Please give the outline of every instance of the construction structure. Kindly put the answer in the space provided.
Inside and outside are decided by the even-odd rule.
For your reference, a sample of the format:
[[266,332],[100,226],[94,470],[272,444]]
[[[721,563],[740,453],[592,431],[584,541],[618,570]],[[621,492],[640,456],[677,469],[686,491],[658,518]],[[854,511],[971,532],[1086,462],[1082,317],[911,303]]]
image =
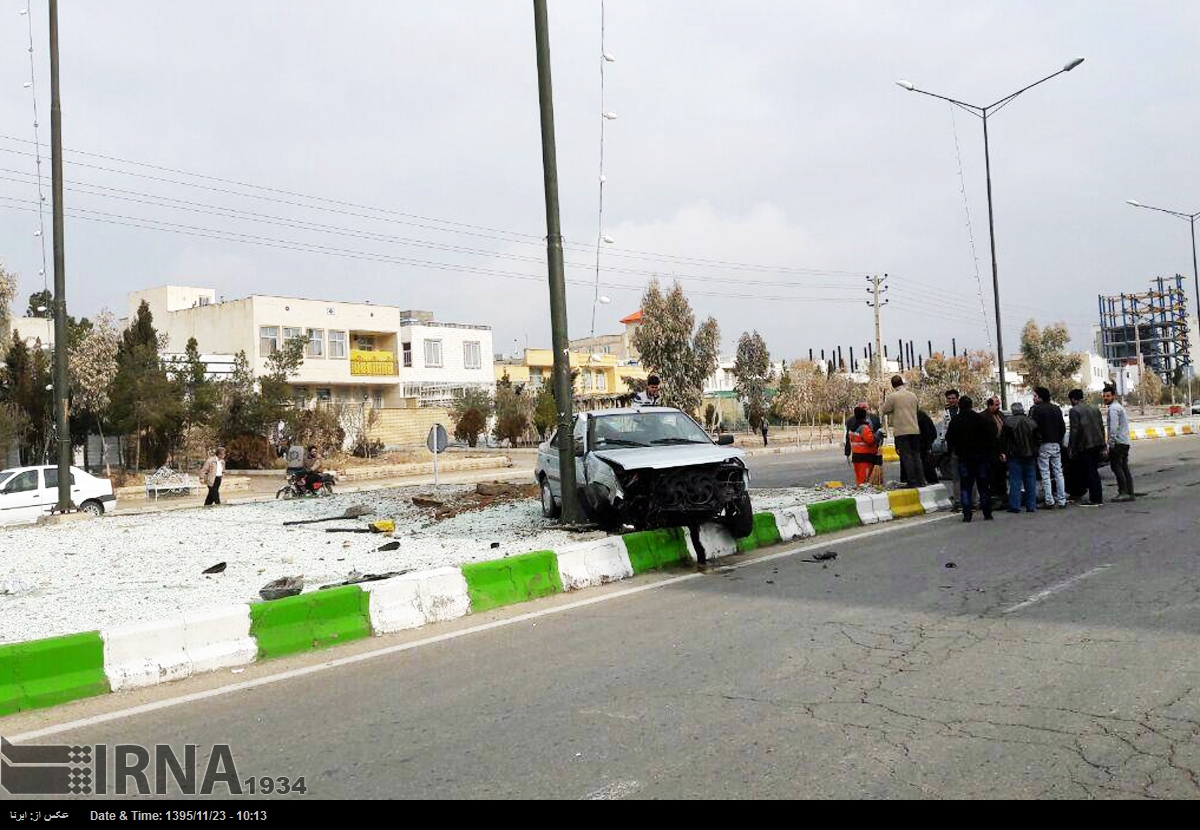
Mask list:
[[1191,365],[1187,300],[1181,275],[1170,278],[1157,277],[1151,281],[1151,290],[1141,293],[1099,297],[1100,328],[1098,342],[1102,355],[1112,366],[1139,365],[1159,375],[1166,384],[1172,386],[1189,373]]

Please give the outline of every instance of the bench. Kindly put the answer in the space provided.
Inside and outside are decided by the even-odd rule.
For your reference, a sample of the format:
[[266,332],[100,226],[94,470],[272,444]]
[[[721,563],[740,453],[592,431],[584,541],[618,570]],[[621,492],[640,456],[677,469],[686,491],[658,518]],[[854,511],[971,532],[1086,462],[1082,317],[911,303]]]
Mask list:
[[153,474],[147,477],[145,482],[147,498],[153,497],[156,502],[160,494],[175,495],[192,495],[201,489],[200,481],[186,473],[178,473],[168,468],[161,468]]

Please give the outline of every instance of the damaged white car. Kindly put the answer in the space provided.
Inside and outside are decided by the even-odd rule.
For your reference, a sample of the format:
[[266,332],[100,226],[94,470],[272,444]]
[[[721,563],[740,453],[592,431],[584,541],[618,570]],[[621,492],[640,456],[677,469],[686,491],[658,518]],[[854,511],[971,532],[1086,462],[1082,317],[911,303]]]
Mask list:
[[[749,474],[742,451],[731,447],[733,436],[725,435],[716,443],[690,416],[678,409],[654,406],[584,412],[575,416],[573,434],[576,481],[583,507],[589,518],[604,527],[631,526],[640,529],[693,525],[714,520],[726,522],[735,538],[744,538],[752,533],[753,513],[749,491]],[[540,486],[543,514],[550,519],[560,514],[561,486],[556,435],[539,446],[535,477]]]

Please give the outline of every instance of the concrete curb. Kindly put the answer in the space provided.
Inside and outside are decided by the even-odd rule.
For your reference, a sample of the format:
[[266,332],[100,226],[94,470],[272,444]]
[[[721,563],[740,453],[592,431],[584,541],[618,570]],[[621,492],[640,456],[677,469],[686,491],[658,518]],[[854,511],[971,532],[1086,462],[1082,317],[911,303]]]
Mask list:
[[[363,584],[318,590],[269,602],[242,604],[176,615],[163,620],[66,636],[0,646],[0,716],[107,693],[141,688],[204,673],[370,637],[417,628],[547,596],[627,579],[637,574],[698,559],[699,551],[686,528],[668,528],[608,537],[566,546],[561,551],[538,551],[491,561],[441,568]],[[921,488],[860,495],[755,514],[751,536],[736,541],[723,524],[711,523],[699,527],[700,546],[709,561],[775,544],[950,509],[950,498],[943,484]]]
[[1171,424],[1144,428],[1131,428],[1130,433],[1131,440],[1150,440],[1173,437],[1181,437],[1187,435],[1200,435],[1200,423],[1194,422],[1179,422]]

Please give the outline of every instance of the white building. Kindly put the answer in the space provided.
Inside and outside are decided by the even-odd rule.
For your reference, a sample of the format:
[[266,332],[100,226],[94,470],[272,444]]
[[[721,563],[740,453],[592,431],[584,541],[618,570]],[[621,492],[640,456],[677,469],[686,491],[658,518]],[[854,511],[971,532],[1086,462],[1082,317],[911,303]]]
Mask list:
[[320,402],[367,403],[377,408],[446,405],[456,390],[472,387],[494,388],[491,327],[437,322],[429,312],[405,310],[391,306],[260,295],[219,303],[214,289],[166,285],[129,294],[129,319],[133,320],[142,301],[148,303],[156,329],[167,336],[171,355],[181,355],[189,339],[194,337],[213,374],[228,370],[236,354],[244,352],[255,377],[268,372],[267,359],[287,341],[300,338],[306,342],[305,359],[292,382],[298,403]]
[[1107,360],[1098,354],[1090,352],[1085,352],[1081,354],[1082,360],[1080,371],[1074,376],[1074,380],[1079,384],[1079,388],[1086,392],[1101,392],[1106,384],[1112,382],[1112,371]]
[[[717,368],[705,381],[703,391],[706,396],[721,393],[733,392],[736,384],[737,379],[734,370],[736,359],[732,356],[720,356]],[[784,361],[777,361],[769,365],[776,382],[781,377],[784,367]]]

